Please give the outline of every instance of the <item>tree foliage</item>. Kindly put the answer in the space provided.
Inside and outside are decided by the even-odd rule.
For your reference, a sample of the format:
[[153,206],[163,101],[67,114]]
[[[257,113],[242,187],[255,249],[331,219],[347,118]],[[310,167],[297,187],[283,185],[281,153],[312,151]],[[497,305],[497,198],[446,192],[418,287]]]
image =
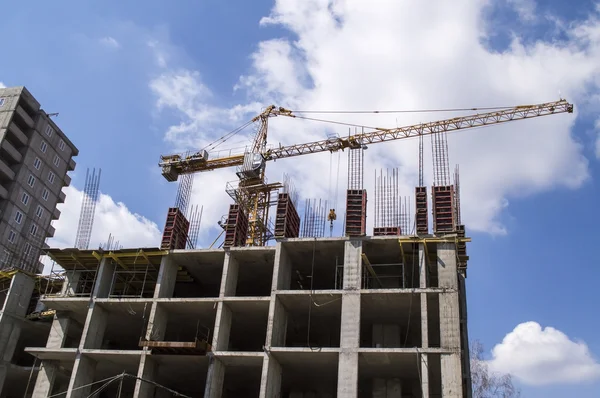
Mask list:
[[471,342],[470,353],[471,376],[473,392],[473,398],[517,398],[521,396],[519,389],[514,386],[511,374],[497,374],[491,371],[488,364],[483,358],[484,348],[480,341],[475,340]]

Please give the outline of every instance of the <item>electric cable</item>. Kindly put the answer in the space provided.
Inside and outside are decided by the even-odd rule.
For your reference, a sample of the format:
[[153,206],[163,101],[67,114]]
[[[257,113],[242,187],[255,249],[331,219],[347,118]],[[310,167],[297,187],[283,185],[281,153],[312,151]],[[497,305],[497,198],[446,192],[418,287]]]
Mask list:
[[502,110],[515,108],[515,106],[506,106],[502,107],[499,106],[495,107],[483,107],[461,108],[451,108],[429,109],[403,110],[293,110],[292,113],[317,114],[377,114],[400,113],[421,113],[444,112],[478,111],[481,110]]

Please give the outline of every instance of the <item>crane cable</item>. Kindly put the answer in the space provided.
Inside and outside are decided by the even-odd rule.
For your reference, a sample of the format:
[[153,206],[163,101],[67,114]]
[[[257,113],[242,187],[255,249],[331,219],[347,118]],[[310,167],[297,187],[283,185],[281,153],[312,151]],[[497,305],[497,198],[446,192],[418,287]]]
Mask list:
[[293,110],[294,113],[315,114],[366,114],[370,113],[375,114],[398,113],[421,113],[444,112],[476,111],[485,110],[501,110],[514,108],[514,106],[507,106],[501,107],[498,106],[494,107],[483,107],[461,108],[433,109],[402,110],[355,110],[351,111],[337,110]]

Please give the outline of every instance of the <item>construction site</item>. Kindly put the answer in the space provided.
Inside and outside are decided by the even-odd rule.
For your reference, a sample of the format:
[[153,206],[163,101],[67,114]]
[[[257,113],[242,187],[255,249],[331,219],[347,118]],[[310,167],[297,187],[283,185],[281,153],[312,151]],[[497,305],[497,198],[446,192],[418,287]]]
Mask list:
[[[169,397],[402,398],[471,397],[466,295],[469,238],[461,218],[459,170],[450,168],[446,134],[455,131],[572,112],[572,104],[563,100],[541,104],[513,107],[399,128],[364,130],[344,137],[332,136],[320,141],[271,148],[267,144],[269,118],[301,116],[290,110],[272,106],[230,134],[237,134],[247,126],[256,126],[252,146],[238,154],[213,158],[210,145],[200,151],[160,157],[163,178],[178,183],[176,198],[167,215],[161,242],[154,247],[124,248],[111,238],[97,249],[89,247],[100,174],[87,174],[76,245],[67,249],[44,248],[53,265],[49,276],[12,268],[1,271],[0,345],[3,362],[0,375],[0,397]],[[280,182],[267,181],[266,164],[271,161],[321,152],[342,152],[348,153],[348,175],[343,212],[321,199],[301,197],[288,175]],[[194,174],[235,166],[239,181],[222,185],[232,199],[227,213],[219,223],[221,234],[206,248],[197,247],[202,211],[191,196]],[[375,171],[374,192],[365,190],[365,150],[368,145],[411,138],[419,139],[419,179],[412,192],[400,192],[398,169]],[[430,136],[433,165],[433,186],[425,186],[423,158],[425,136]],[[342,233],[334,233],[334,221],[341,224]],[[372,228],[367,228],[367,212],[373,217]]]

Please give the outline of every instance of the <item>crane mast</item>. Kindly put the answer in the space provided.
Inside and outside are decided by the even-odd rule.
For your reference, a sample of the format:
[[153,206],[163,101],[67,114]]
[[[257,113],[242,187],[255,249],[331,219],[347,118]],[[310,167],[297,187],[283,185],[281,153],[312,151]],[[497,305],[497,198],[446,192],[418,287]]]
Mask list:
[[268,183],[265,176],[266,162],[280,159],[321,152],[334,152],[346,149],[355,149],[370,144],[380,143],[409,138],[486,126],[556,114],[573,112],[573,105],[562,99],[558,101],[532,105],[526,105],[414,125],[396,128],[376,128],[370,132],[356,134],[345,137],[330,138],[322,140],[267,149],[268,118],[277,116],[296,117],[291,110],[271,105],[251,121],[258,122],[258,129],[250,151],[241,154],[210,159],[207,151],[203,150],[189,156],[179,155],[170,155],[162,156],[159,165],[162,169],[162,173],[167,181],[177,181],[179,175],[237,166],[238,186],[229,188],[228,192],[248,215],[248,237],[245,244],[252,246],[263,246],[270,238],[268,215],[272,192],[282,187],[281,183]]

